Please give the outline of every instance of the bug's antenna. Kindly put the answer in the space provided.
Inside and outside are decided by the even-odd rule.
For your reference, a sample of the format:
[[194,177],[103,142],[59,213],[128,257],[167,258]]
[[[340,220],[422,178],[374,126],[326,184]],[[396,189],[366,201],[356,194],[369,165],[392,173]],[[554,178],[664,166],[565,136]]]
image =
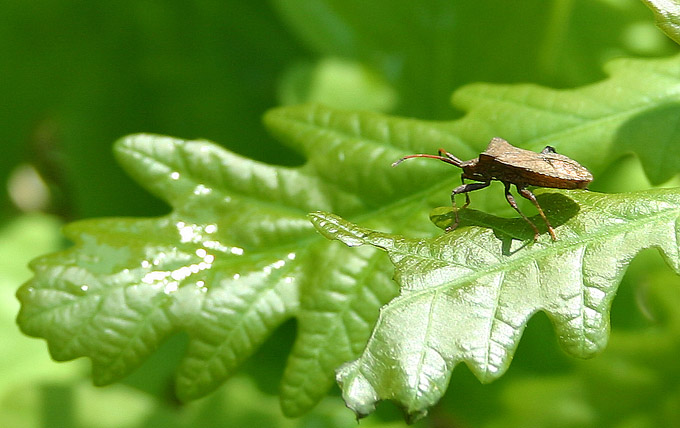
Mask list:
[[435,155],[423,154],[416,154],[412,155],[408,155],[392,163],[392,167],[395,167],[402,162],[408,159],[413,158],[428,158],[437,159],[450,164],[460,167],[460,165],[453,160],[447,157]]

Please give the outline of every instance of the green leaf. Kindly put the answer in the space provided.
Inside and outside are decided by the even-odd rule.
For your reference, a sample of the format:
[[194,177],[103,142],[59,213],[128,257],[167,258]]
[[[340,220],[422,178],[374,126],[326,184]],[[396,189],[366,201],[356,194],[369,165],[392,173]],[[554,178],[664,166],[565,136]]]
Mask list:
[[[319,238],[305,215],[318,206],[352,215],[365,206],[361,200],[331,181],[311,172],[311,166],[295,169],[270,166],[241,158],[207,142],[182,140],[148,135],[135,135],[116,143],[116,157],[134,178],[175,208],[168,216],[152,219],[96,219],[69,224],[64,233],[76,244],[68,250],[39,258],[31,264],[36,276],[17,292],[23,307],[17,320],[25,334],[47,338],[53,358],[63,360],[86,356],[92,359],[95,384],[111,383],[132,372],[172,333],[181,329],[189,334],[189,346],[177,372],[177,393],[181,399],[199,398],[217,387],[282,322],[298,313],[300,290],[311,290],[324,311],[299,315],[302,322],[312,322],[314,328],[328,334],[322,348],[291,362],[319,367],[311,378],[320,380],[296,386],[314,389],[317,401],[332,383],[334,367],[358,354],[378,313],[372,310],[389,300],[395,293],[395,284],[388,278],[377,251],[339,254],[339,247]],[[324,280],[332,287],[319,295],[314,286]],[[327,166],[327,173],[342,166]],[[329,271],[336,279],[328,282]]]
[[677,43],[680,43],[680,3],[673,0],[642,0],[654,13],[657,26],[669,37]]
[[[554,427],[649,426],[674,426],[680,411],[680,366],[676,363],[680,345],[680,278],[664,266],[653,250],[637,256],[626,273],[613,309],[611,336],[606,350],[595,359],[574,361],[572,369],[562,373],[550,372],[540,376],[508,376],[496,385],[501,391],[500,414],[490,415],[492,422],[483,426],[490,428],[511,426]],[[628,296],[644,311],[633,308],[621,308]],[[624,324],[632,319],[637,321],[634,328]],[[616,312],[627,318],[616,320]]]
[[353,246],[367,244],[387,251],[396,268],[395,279],[401,286],[401,294],[381,309],[379,320],[365,350],[357,360],[342,367],[337,373],[346,402],[360,417],[372,412],[378,400],[393,399],[413,418],[418,418],[440,399],[446,389],[453,367],[464,361],[482,382],[494,381],[507,370],[527,321],[536,312],[545,311],[553,323],[563,349],[572,356],[588,358],[601,351],[607,343],[609,328],[609,309],[618,284],[630,260],[642,249],[652,247],[660,248],[672,268],[680,273],[680,255],[678,245],[680,234],[680,189],[665,189],[628,194],[607,195],[584,191],[541,191],[539,200],[549,217],[557,223],[558,242],[544,235],[535,243],[529,245],[531,232],[522,219],[504,219],[471,213],[466,217],[474,226],[460,227],[454,232],[427,239],[408,238],[401,235],[378,232],[355,225],[337,216],[321,212],[310,215],[312,221],[323,235]]
[[396,93],[379,74],[357,62],[353,62],[336,58],[326,58],[313,65],[305,63],[301,63],[289,69],[282,79],[279,89],[279,99],[283,105],[291,105],[309,103],[319,103],[342,109],[359,109],[380,112],[387,112],[393,109],[396,102]]
[[[344,141],[363,142],[398,147],[410,152],[424,152],[435,153],[438,147],[443,147],[463,159],[473,158],[483,151],[491,137],[501,136],[513,144],[538,152],[548,145],[586,165],[596,176],[620,157],[633,152],[640,157],[645,172],[653,184],[660,184],[675,176],[680,169],[680,145],[676,144],[680,134],[672,119],[680,114],[680,56],[653,60],[621,59],[608,63],[606,69],[610,77],[597,83],[569,90],[557,90],[530,84],[508,85],[471,84],[453,93],[452,102],[456,107],[468,113],[461,119],[448,122],[432,122],[409,120],[394,120],[384,123],[381,116],[366,115],[362,125],[367,129],[352,129],[352,116],[328,109],[328,121],[321,120],[326,116],[322,109],[307,106],[278,109],[269,114],[266,122],[274,134],[289,145],[297,145],[306,139],[340,138]],[[417,169],[420,175],[416,183],[409,183],[402,194],[429,187],[442,180],[444,169],[426,162],[401,168]],[[457,180],[454,174],[449,174],[451,188]],[[384,176],[383,170],[375,170],[376,175]]]
[[[453,95],[453,103],[469,112],[465,119],[454,123],[454,132],[469,141],[473,141],[473,135],[484,135],[487,139],[477,138],[480,151],[492,136],[500,135],[510,142],[523,142],[523,147],[537,151],[550,145],[587,165],[594,172],[601,171],[614,160],[623,154],[634,152],[640,157],[645,171],[653,184],[660,184],[674,176],[680,168],[680,146],[674,143],[680,136],[676,127],[668,120],[680,113],[680,56],[658,60],[618,60],[610,62],[606,68],[611,77],[598,83],[571,90],[558,91],[531,85],[493,86],[479,84],[467,86]],[[468,128],[473,122],[478,128]]]
[[[61,237],[59,231],[60,225],[57,219],[43,215],[32,214],[22,216],[0,226],[0,333],[3,339],[0,349],[3,361],[0,371],[3,381],[0,387],[0,413],[4,417],[12,413],[22,414],[28,409],[18,408],[8,399],[12,394],[12,390],[19,385],[24,385],[42,377],[59,377],[54,364],[45,358],[42,344],[27,340],[16,328],[14,317],[19,308],[19,303],[12,297],[16,291],[16,285],[30,278],[30,273],[26,266],[26,261],[42,253],[58,250]],[[61,374],[73,375],[78,372],[75,367],[68,367]]]
[[[268,112],[264,122],[274,135],[308,159],[303,166],[294,168],[267,165],[240,157],[210,143],[137,134],[116,143],[117,159],[138,182],[172,206],[172,213],[159,218],[86,220],[66,227],[66,234],[76,244],[68,250],[40,258],[32,264],[36,276],[18,292],[22,305],[18,323],[26,334],[47,338],[53,357],[62,360],[86,356],[92,359],[96,383],[110,383],[133,371],[168,335],[184,330],[189,338],[188,350],[177,371],[177,394],[185,400],[207,394],[227,378],[285,319],[297,318],[298,335],[281,382],[281,398],[286,414],[299,415],[318,402],[332,384],[335,368],[359,355],[370,335],[380,307],[397,294],[385,256],[370,247],[348,252],[341,245],[321,239],[307,219],[308,211],[330,211],[374,229],[429,238],[438,231],[426,218],[431,208],[448,204],[450,189],[459,184],[459,174],[443,163],[415,160],[394,169],[389,165],[401,156],[416,152],[433,153],[442,146],[463,159],[475,158],[492,136],[502,136],[517,145],[538,151],[548,144],[584,164],[596,175],[627,150],[654,155],[642,164],[660,178],[673,175],[679,166],[672,156],[661,157],[664,135],[674,139],[676,131],[671,121],[654,118],[680,101],[679,58],[656,60],[620,60],[608,67],[613,76],[600,83],[572,90],[555,90],[529,85],[472,85],[456,93],[454,103],[469,110],[467,116],[452,122],[432,122],[311,106],[286,107]],[[473,195],[473,208],[494,207],[489,191]],[[638,134],[636,125],[655,119],[657,127]],[[513,230],[520,236],[526,226],[518,222]]]

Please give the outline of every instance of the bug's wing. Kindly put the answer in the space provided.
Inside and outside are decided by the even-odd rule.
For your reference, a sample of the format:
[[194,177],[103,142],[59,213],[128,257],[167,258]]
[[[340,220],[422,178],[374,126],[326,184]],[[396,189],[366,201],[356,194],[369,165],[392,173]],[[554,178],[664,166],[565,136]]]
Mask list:
[[566,156],[556,153],[547,153],[539,155],[543,163],[549,165],[549,167],[546,166],[546,171],[550,171],[550,176],[559,178],[559,179],[576,183],[582,183],[584,187],[588,183],[593,180],[592,174],[584,167],[574,160]]
[[528,172],[532,172],[550,169],[550,165],[547,165],[541,154],[513,146],[503,139],[496,137],[491,140],[485,151],[481,154],[479,158],[482,163],[495,169],[500,168],[504,171],[509,171],[509,169],[525,170]]
[[[500,138],[493,138],[486,149],[480,156],[480,161],[487,165],[494,164],[493,171],[509,178],[509,182],[521,182],[532,185],[556,188],[572,188],[585,187],[593,178],[590,172],[577,162],[568,157],[551,151],[539,153],[514,147],[506,141]],[[499,175],[497,179],[504,180]]]

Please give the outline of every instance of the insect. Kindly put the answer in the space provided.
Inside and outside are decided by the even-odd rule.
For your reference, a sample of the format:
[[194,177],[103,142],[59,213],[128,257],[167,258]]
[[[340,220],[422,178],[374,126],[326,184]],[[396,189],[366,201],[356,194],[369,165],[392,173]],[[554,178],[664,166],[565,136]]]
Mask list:
[[[462,208],[466,208],[470,203],[469,192],[488,187],[493,179],[505,184],[505,196],[508,202],[534,230],[534,242],[538,239],[539,231],[535,224],[521,212],[510,190],[510,186],[514,185],[520,195],[532,202],[545,222],[552,239],[556,240],[555,232],[533,193],[527,187],[532,186],[565,189],[574,189],[585,188],[593,179],[592,174],[583,166],[566,156],[558,154],[553,147],[547,146],[539,153],[514,147],[504,139],[496,137],[490,141],[485,151],[475,159],[463,161],[443,149],[439,149],[438,155],[418,154],[406,156],[393,163],[393,167],[407,159],[420,157],[437,159],[462,169],[461,180],[463,184],[452,190],[451,199],[455,215],[455,222],[445,230],[448,232],[456,228],[459,222],[455,199],[455,195],[465,194],[466,201]],[[465,179],[474,180],[475,183],[465,183]]]

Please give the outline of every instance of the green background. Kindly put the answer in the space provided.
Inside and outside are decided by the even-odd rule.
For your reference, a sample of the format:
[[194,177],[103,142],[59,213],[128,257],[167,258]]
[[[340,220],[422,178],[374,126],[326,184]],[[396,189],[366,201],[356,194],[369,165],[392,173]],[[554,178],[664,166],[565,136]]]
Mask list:
[[[156,216],[169,209],[135,184],[114,162],[110,145],[121,136],[135,132],[152,132],[186,138],[206,138],[254,159],[281,165],[298,165],[304,160],[269,137],[260,120],[268,108],[311,101],[342,108],[372,110],[431,120],[453,119],[463,114],[449,105],[452,91],[473,82],[511,83],[528,82],[560,89],[594,83],[605,76],[602,67],[611,58],[667,56],[678,50],[654,25],[651,12],[635,0],[567,1],[524,0],[510,6],[504,1],[383,0],[267,1],[142,1],[94,2],[67,0],[21,1],[5,0],[0,15],[0,140],[4,152],[0,160],[0,296],[2,341],[0,355],[0,420],[13,427],[242,426],[357,426],[336,392],[309,415],[296,421],[283,418],[275,395],[282,367],[294,336],[294,323],[285,324],[243,370],[214,395],[181,407],[163,392],[164,367],[172,367],[173,361],[151,361],[126,383],[97,389],[90,384],[87,361],[54,364],[43,341],[22,337],[13,321],[19,306],[12,294],[31,275],[25,266],[31,258],[66,246],[58,230],[65,221],[102,216]],[[531,321],[508,376],[484,387],[462,366],[454,372],[451,389],[423,426],[660,426],[678,416],[677,368],[672,364],[679,324],[669,302],[678,301],[677,280],[654,254],[645,253],[633,262],[612,311],[613,336],[606,354],[587,362],[570,360],[559,350],[547,318],[538,315]],[[41,175],[50,196],[32,213],[18,207],[8,192],[8,185],[20,179],[21,165],[32,165]],[[599,191],[622,191],[649,187],[636,158],[622,158],[598,181]],[[387,402],[362,424],[370,426],[402,426],[400,413]],[[181,335],[166,345],[183,347]],[[663,373],[647,354],[665,363]],[[39,192],[29,181],[24,194]]]

